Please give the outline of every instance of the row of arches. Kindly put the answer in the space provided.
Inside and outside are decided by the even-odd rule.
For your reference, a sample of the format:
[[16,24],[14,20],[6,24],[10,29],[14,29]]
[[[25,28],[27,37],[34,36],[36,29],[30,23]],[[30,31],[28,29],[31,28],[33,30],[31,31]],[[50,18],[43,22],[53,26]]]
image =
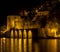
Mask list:
[[[0,52],[32,52],[32,31],[30,30],[23,29],[25,30],[21,29],[10,29],[9,33],[8,31],[10,37],[8,38],[4,37],[0,38]],[[7,35],[8,35],[8,34],[7,33]]]
[[0,40],[0,52],[30,52],[34,51],[34,47],[33,44],[34,46],[34,41],[35,41],[37,40],[33,37],[37,37],[37,29],[9,29],[11,30],[7,32],[9,33],[4,34],[9,37],[1,37]]
[[13,37],[18,38],[32,38],[32,30],[25,30],[27,29],[21,30],[23,29],[19,30],[20,29],[16,30],[10,30],[10,37],[11,37],[15,38]]

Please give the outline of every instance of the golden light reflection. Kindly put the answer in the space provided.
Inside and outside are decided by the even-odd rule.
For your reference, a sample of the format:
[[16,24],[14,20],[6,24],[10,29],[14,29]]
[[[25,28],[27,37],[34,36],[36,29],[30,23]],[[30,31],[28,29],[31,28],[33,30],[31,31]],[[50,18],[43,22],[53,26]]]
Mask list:
[[3,49],[2,44],[2,37],[1,40],[1,52],[2,52],[2,47]]
[[35,50],[34,48],[35,52],[39,52],[39,48],[37,43],[34,43],[34,46]]
[[32,52],[32,39],[28,39],[28,48],[29,52]]
[[18,52],[17,47],[18,47],[17,44],[17,38],[15,38],[15,43],[14,41],[15,45],[14,44],[15,48],[14,46],[15,50],[13,51]]
[[19,51],[17,52],[22,52],[22,39],[19,39],[19,44],[18,48],[19,46]]
[[2,48],[3,46],[2,51],[4,52],[5,50],[5,45],[6,41],[5,43],[6,38],[4,36],[2,39]]
[[10,46],[10,41],[7,37],[6,40],[6,44],[5,42],[6,46],[5,44],[6,48],[4,49],[7,51],[5,52],[9,52],[9,51],[11,47]]
[[47,46],[47,52],[57,52],[57,39],[51,39],[47,40],[47,42],[48,43]]
[[15,39],[11,38],[11,52],[14,52],[14,40]]
[[24,51],[25,52],[27,52],[27,39],[23,39],[23,43],[24,41],[23,45],[24,49],[23,47]]

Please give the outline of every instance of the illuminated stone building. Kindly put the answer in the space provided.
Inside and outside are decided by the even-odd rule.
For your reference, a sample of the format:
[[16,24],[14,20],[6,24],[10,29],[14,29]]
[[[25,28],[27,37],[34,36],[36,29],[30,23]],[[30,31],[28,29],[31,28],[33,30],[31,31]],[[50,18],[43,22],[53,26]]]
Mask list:
[[[36,12],[36,14],[33,18],[32,16],[33,19],[31,21],[24,19],[28,14],[29,12],[27,14],[27,11],[23,11],[25,12],[25,16],[24,14],[20,16],[20,15],[11,15],[7,16],[7,26],[7,30],[5,31],[4,31],[6,29],[6,27],[3,28],[3,27],[1,28],[5,29],[1,32],[3,32],[3,34],[4,35],[1,39],[0,37],[0,52],[60,52],[60,40],[53,39],[53,37],[57,38],[55,37],[60,37],[60,25],[56,22],[58,21],[56,21],[52,23],[52,20],[50,23],[48,20],[45,26],[46,27],[40,27],[44,25],[41,25],[44,24],[45,21],[44,20],[46,17],[49,18],[49,14],[51,13],[48,13],[52,10],[53,12],[56,2],[58,1],[56,0],[55,2],[55,0],[49,4],[49,0],[47,3],[47,1],[43,3],[45,4],[41,5],[42,6],[38,8],[40,9],[37,8],[35,12]],[[47,38],[52,37],[52,39],[40,39],[41,37],[44,38],[49,37]],[[44,21],[43,23],[41,23],[41,20]],[[6,31],[8,33],[4,34]],[[51,6],[48,5],[52,4],[51,5]],[[52,9],[53,7],[53,11]],[[23,13],[22,11],[21,15],[22,13]]]
[[7,29],[13,28],[20,29],[27,29],[31,28],[29,29],[35,28],[39,28],[39,24],[37,23],[32,24],[32,22],[28,20],[27,21],[20,16],[16,15],[9,15],[11,16],[7,16]]
[[23,19],[19,16],[13,15],[9,15],[11,16],[7,16],[7,29],[13,28],[22,29],[23,27],[22,28],[23,23]]
[[[10,36],[11,40],[9,41],[11,44],[11,50],[9,51],[14,52],[29,52],[27,51],[32,52],[32,33],[33,35],[31,28],[29,28],[30,26],[28,25],[30,25],[29,21],[26,22],[23,18],[17,15],[9,15],[11,16],[7,16],[7,30],[11,31],[10,32]],[[8,48],[10,49],[9,46]],[[15,38],[15,39],[14,40],[14,38]],[[7,40],[7,42],[8,42],[8,41]],[[14,48],[14,46],[15,46],[15,47]],[[27,47],[28,47],[28,48],[27,49]],[[8,49],[7,50],[8,52]]]

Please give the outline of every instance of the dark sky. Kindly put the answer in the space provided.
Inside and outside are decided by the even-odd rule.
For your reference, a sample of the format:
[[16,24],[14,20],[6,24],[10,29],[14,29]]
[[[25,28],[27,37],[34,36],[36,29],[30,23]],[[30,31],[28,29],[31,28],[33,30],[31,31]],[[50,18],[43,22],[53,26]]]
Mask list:
[[[1,2],[0,7],[0,11],[1,15],[6,13],[9,14],[6,12],[13,12],[23,8],[30,8],[39,4],[42,3],[42,0],[38,1],[40,0],[26,0],[14,1],[13,0],[11,1]],[[2,12],[2,13],[1,14],[1,12]]]
[[22,9],[27,8],[31,8],[37,5],[42,3],[42,0],[23,0],[17,1],[9,0],[11,1],[7,0],[9,1],[2,0],[1,2],[0,0],[0,26],[4,25],[6,22],[6,16],[10,14],[13,14]]
[[32,8],[38,5],[44,4],[43,3],[47,0],[23,0],[17,1],[9,0],[11,1],[7,0],[9,1],[3,0],[1,1],[0,2],[0,26],[4,25],[6,23],[6,19],[7,15],[11,14],[15,14],[16,13],[20,10],[26,8]]

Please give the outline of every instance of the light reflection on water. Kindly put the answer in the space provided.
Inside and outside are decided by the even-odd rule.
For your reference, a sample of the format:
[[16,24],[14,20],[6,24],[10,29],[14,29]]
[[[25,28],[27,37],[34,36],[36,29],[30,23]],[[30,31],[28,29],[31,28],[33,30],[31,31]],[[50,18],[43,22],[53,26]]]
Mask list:
[[13,52],[13,47],[14,49],[13,45],[13,41],[14,41],[11,37],[11,52]]
[[48,45],[47,50],[49,52],[57,52],[57,40],[56,39],[50,40],[51,39],[47,40],[47,47]]
[[58,39],[43,39],[39,40],[39,43],[36,43],[40,45],[38,46],[34,45],[39,48],[39,52],[60,52],[59,47],[60,49],[60,40]]
[[[33,45],[32,46],[34,46],[34,51],[33,52],[60,52],[60,39],[41,39],[39,40],[39,43],[35,43],[33,42]],[[22,52],[22,39],[19,39],[19,42],[18,42],[18,39],[11,39],[11,42],[9,38],[6,38],[5,41],[2,38],[0,38],[0,41],[1,43],[0,44],[1,46],[0,46],[0,52],[8,52],[9,51],[9,52]],[[32,52],[32,50],[31,50],[31,45],[32,43],[30,42],[31,43],[30,45],[28,44],[28,46],[30,46],[30,49],[31,51],[28,52]],[[27,47],[24,48],[28,49],[29,47],[27,48]],[[25,52],[27,52],[27,50]],[[27,44],[26,45],[27,46]],[[9,45],[11,45],[9,46]],[[1,50],[1,49],[3,49]],[[32,41],[32,40],[31,40]],[[4,42],[3,41],[4,41]],[[11,44],[10,43],[11,43]],[[9,50],[10,50],[10,51]]]

